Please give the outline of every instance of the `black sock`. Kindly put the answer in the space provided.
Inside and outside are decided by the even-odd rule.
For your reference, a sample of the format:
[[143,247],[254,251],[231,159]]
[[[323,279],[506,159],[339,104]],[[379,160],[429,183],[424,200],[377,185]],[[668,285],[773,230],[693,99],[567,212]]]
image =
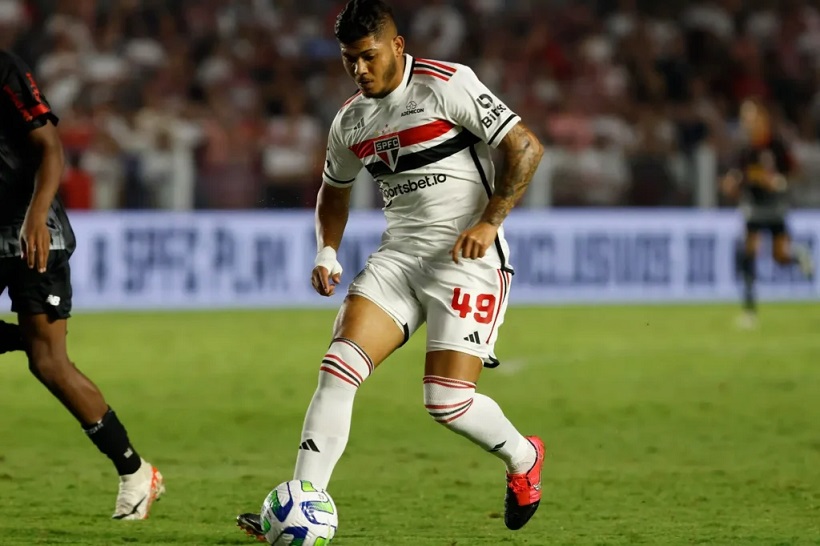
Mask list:
[[756,273],[755,255],[743,254],[741,261],[741,269],[744,285],[744,292],[743,305],[745,310],[753,312],[756,310],[756,304],[754,288]]
[[109,409],[99,422],[89,425],[83,426],[84,431],[101,452],[110,458],[116,468],[119,475],[132,474],[138,470],[141,465],[140,457],[131,444],[128,437],[127,432],[113,410]]
[[7,323],[3,321],[0,321],[0,354],[11,351],[16,351],[25,349],[19,325],[12,323]]

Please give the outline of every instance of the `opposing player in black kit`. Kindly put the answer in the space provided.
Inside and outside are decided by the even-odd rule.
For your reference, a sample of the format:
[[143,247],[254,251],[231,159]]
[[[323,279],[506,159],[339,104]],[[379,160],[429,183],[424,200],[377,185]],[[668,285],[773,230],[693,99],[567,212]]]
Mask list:
[[748,141],[746,148],[742,151],[736,168],[731,170],[722,180],[722,190],[727,196],[738,199],[745,221],[745,238],[743,244],[738,250],[737,265],[744,282],[743,312],[738,325],[746,329],[756,326],[756,300],[754,286],[756,275],[755,264],[762,232],[770,232],[772,239],[772,254],[775,261],[782,266],[798,265],[806,276],[813,276],[813,265],[810,253],[806,248],[791,243],[786,223],[786,218],[789,206],[788,199],[789,178],[795,169],[795,163],[784,142],[774,133],[769,113],[764,104],[756,100],[748,100],[741,105],[740,119]]
[[20,326],[6,323],[0,324],[0,352],[18,349],[25,350],[32,374],[70,411],[99,450],[111,459],[121,478],[113,518],[129,520],[146,519],[153,502],[164,492],[163,478],[156,468],[139,456],[129,440],[126,430],[97,387],[75,367],[68,357],[66,346],[67,321],[72,305],[69,258],[75,247],[74,233],[57,193],[63,170],[63,151],[56,127],[58,119],[41,93],[31,71],[21,59],[12,53],[0,50],[0,292],[7,289]]

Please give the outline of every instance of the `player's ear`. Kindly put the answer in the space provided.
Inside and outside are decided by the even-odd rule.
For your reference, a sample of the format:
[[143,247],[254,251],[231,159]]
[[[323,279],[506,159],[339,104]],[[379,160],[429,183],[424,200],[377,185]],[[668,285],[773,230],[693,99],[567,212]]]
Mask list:
[[398,57],[404,54],[405,42],[403,36],[397,35],[392,42],[394,54],[397,58]]

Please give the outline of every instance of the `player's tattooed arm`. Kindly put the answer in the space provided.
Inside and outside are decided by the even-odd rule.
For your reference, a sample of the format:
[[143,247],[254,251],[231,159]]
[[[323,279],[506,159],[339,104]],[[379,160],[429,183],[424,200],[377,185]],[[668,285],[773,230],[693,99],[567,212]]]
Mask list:
[[538,139],[521,121],[512,128],[502,140],[499,146],[504,156],[504,163],[502,171],[495,185],[495,189],[482,216],[481,221],[499,227],[509,213],[524,194],[537,168],[543,154],[543,147]]

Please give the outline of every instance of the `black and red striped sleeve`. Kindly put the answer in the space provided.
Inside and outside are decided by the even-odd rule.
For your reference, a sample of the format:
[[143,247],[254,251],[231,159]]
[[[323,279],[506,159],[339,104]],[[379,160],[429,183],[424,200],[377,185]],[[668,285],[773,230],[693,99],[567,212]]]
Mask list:
[[52,111],[48,102],[41,92],[32,71],[21,58],[8,52],[3,52],[0,65],[2,73],[2,93],[0,93],[0,100],[7,102],[10,108],[5,109],[14,112],[19,126],[29,131],[41,127],[49,121],[56,125],[59,119]]

